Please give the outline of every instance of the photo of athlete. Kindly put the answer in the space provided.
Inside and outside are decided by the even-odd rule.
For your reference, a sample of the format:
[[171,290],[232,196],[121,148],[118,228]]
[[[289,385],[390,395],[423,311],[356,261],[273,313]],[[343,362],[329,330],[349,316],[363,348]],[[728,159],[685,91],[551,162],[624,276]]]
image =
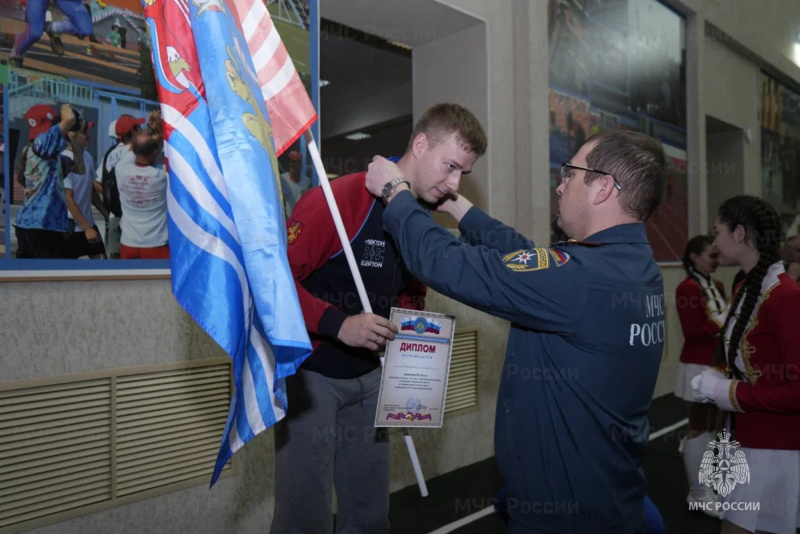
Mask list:
[[58,56],[63,56],[66,51],[60,38],[60,34],[69,34],[80,38],[93,35],[93,25],[91,16],[81,0],[55,0],[56,7],[66,16],[66,20],[55,22],[47,22],[46,14],[51,0],[27,0],[26,15],[26,26],[24,31],[16,36],[9,60],[10,66],[22,67],[25,53],[36,43],[41,39],[43,32],[49,36],[51,50]]

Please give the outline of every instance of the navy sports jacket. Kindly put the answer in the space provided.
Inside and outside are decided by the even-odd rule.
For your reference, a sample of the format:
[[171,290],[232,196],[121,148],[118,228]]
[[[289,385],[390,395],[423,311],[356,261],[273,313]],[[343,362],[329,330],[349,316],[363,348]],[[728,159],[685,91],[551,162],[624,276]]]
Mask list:
[[[288,259],[294,277],[300,303],[313,346],[313,353],[300,367],[333,378],[352,378],[368,373],[380,365],[377,355],[368,350],[349,347],[338,341],[337,336],[343,322],[348,316],[362,313],[362,306],[328,207],[321,188],[317,187],[305,194],[297,204],[287,224]],[[343,176],[332,181],[331,185],[374,313],[388,318],[391,306],[421,310],[424,306],[425,287],[413,279],[402,262],[395,245],[382,228],[383,202],[369,194],[365,187],[365,172]]]

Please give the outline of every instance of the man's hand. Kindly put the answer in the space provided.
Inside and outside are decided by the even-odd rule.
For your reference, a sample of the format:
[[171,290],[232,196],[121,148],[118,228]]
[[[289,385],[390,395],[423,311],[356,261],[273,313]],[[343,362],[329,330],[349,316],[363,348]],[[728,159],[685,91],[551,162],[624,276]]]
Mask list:
[[375,156],[369,165],[366,177],[366,188],[371,194],[382,199],[382,191],[384,186],[389,182],[397,178],[403,177],[403,173],[396,164],[380,156]]
[[462,195],[455,193],[451,193],[440,203],[435,207],[435,211],[449,214],[458,224],[473,205],[471,202]]
[[76,117],[74,112],[72,108],[69,104],[62,104],[60,111],[60,115],[61,119],[60,126],[62,133],[65,134],[71,130],[75,123]]
[[68,131],[67,136],[69,141],[72,146],[73,158],[76,162],[82,154],[85,148],[85,147],[80,137],[81,133],[73,131]]
[[148,118],[147,126],[153,138],[160,142],[163,140],[163,120],[161,115],[161,111],[157,109],[158,110],[151,111]]
[[85,236],[88,242],[93,243],[97,243],[102,242],[98,231],[93,228],[85,229]]
[[394,335],[397,331],[397,327],[393,323],[382,317],[374,314],[363,314],[348,317],[343,323],[338,334],[338,339],[349,346],[366,348],[372,351],[376,351],[385,346],[387,340],[394,340]]

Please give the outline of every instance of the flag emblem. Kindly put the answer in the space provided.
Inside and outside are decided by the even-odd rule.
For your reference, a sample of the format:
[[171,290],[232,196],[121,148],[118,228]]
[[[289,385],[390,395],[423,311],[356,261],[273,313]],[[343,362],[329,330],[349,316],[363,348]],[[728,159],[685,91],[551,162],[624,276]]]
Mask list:
[[569,261],[570,255],[567,253],[558,249],[554,249],[550,248],[552,249],[548,249],[549,252],[554,261],[555,265],[559,268]]
[[423,334],[428,333],[439,334],[442,325],[432,320],[428,322],[425,317],[419,317],[415,318],[409,317],[401,319],[401,331],[407,331],[412,330],[418,334]]

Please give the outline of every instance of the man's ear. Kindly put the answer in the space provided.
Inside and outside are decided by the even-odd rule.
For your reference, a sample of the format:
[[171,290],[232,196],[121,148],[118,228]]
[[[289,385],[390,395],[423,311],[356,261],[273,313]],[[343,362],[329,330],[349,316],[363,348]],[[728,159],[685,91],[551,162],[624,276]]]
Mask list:
[[608,200],[615,190],[613,179],[610,175],[605,175],[595,180],[591,185],[597,184],[601,186],[596,193],[593,201],[593,205],[599,205]]
[[412,152],[415,158],[419,158],[426,151],[429,146],[429,141],[426,133],[419,133],[414,139],[412,143]]

